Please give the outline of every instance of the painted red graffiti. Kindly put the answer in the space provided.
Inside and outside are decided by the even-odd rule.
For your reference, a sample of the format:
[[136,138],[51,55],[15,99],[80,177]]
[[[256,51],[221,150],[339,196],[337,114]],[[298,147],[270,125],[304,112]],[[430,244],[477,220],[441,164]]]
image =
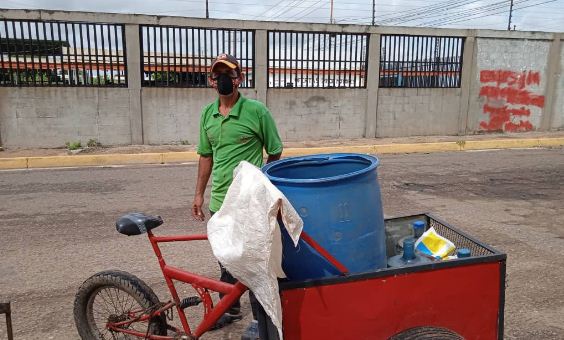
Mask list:
[[511,132],[532,130],[534,127],[528,118],[531,114],[531,107],[543,108],[545,104],[545,97],[541,95],[529,91],[528,87],[532,85],[540,85],[540,73],[532,71],[518,72],[503,70],[482,70],[480,73],[480,81],[482,85],[480,89],[479,95],[487,99],[483,107],[483,113],[489,115],[489,120],[480,122],[480,128],[488,132],[499,131],[506,131]]

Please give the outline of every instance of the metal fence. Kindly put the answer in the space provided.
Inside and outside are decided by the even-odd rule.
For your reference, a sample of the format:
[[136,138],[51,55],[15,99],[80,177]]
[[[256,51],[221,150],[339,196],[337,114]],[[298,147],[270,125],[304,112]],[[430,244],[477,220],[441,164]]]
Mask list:
[[124,26],[116,24],[50,21],[2,20],[0,22],[0,86],[127,86],[127,75]]
[[366,83],[369,35],[363,34],[321,33],[286,31],[268,31],[268,87],[273,88],[362,88],[366,87]]
[[456,88],[460,87],[463,61],[463,55],[465,38],[456,37],[419,36],[397,35],[381,35],[380,74],[379,86],[389,88]]
[[222,53],[227,53],[233,55],[239,60],[242,70],[246,75],[241,87],[254,88],[254,77],[255,54],[254,35],[254,30],[240,30],[230,29],[186,27],[143,25],[140,26],[142,77],[142,86],[157,87],[208,87],[208,74],[209,68],[216,56]]

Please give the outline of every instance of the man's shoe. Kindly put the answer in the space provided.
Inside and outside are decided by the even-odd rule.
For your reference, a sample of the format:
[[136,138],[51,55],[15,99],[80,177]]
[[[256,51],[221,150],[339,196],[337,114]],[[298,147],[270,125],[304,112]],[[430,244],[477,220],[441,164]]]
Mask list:
[[236,321],[238,321],[242,319],[242,314],[240,313],[236,314],[230,313],[224,313],[218,320],[214,326],[212,326],[211,330],[216,330],[224,327]]
[[241,340],[259,340],[259,336],[258,321],[256,320],[252,320],[252,321],[243,334],[241,338]]

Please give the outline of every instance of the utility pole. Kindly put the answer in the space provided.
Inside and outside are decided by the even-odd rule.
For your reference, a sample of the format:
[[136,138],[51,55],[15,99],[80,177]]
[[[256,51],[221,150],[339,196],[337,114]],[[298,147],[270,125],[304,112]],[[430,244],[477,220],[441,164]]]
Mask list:
[[333,14],[333,0],[331,0],[330,3],[330,22],[331,24],[334,23]]
[[375,23],[375,0],[373,0],[372,3],[372,24],[374,27]]
[[209,11],[208,0],[206,0],[206,19],[209,19]]
[[506,28],[510,31],[511,29],[512,12],[513,10],[513,0],[511,0],[510,3],[510,8],[508,22],[508,28]]

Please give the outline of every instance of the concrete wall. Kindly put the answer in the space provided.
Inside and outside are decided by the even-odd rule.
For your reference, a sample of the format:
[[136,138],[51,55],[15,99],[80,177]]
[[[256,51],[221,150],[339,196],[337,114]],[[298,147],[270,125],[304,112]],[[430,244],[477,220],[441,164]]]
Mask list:
[[561,43],[560,54],[560,63],[559,68],[560,72],[556,76],[556,90],[555,92],[556,96],[554,108],[555,112],[551,125],[552,129],[564,129],[564,44]]
[[[472,134],[477,133],[564,129],[564,53],[563,34],[535,32],[445,29],[246,21],[97,13],[0,9],[0,19],[49,20],[121,23],[125,25],[128,75],[128,88],[59,88],[53,87],[31,88],[0,88],[0,141],[6,147],[61,147],[68,141],[96,139],[104,145],[132,144],[197,143],[200,109],[216,96],[211,89],[141,88],[140,72],[139,24],[244,29],[255,29],[255,88],[242,91],[246,96],[266,102],[276,119],[282,138],[287,141],[344,138]],[[280,30],[370,34],[367,87],[359,89],[281,89],[267,88],[267,31],[274,28]],[[466,37],[461,87],[454,89],[379,89],[379,70],[380,38],[381,34],[398,34]]]
[[470,96],[470,107],[467,132],[512,132],[536,130],[540,127],[541,119],[544,112],[547,78],[547,68],[549,49],[552,41],[534,40],[522,40],[478,38],[476,45],[476,68],[474,73]]
[[96,89],[88,88],[30,87],[28,88],[0,88],[0,132],[4,147],[59,147],[64,146],[65,142],[81,140],[84,146],[89,139],[95,139],[106,145],[132,144],[131,121],[131,113],[128,93],[129,89]]
[[[215,90],[211,89],[154,88],[142,88],[143,133],[145,144],[166,144],[186,142],[193,144],[197,144],[199,135],[199,124],[201,109],[216,98]],[[256,99],[256,92],[252,90],[243,90],[242,92],[245,97]]]
[[364,133],[366,106],[366,90],[360,89],[342,90],[344,89],[327,90],[305,89],[298,90],[288,89],[269,89],[267,93],[267,103],[277,123],[281,137],[288,141],[345,138],[362,138]]
[[423,135],[455,135],[458,131],[459,110],[461,98],[461,90],[457,88],[453,89],[406,89],[380,88],[378,92],[377,125],[377,137],[393,137]]

